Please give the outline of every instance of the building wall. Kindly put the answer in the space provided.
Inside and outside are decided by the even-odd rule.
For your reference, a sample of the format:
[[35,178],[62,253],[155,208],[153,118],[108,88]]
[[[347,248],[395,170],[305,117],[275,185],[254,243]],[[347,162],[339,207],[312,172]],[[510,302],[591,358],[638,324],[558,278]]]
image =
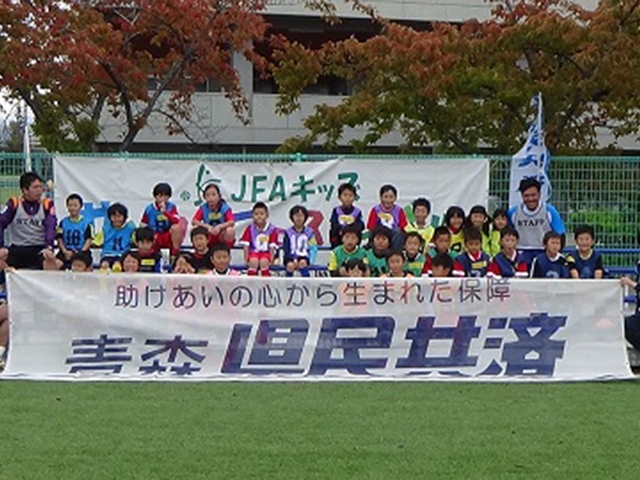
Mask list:
[[[484,20],[490,17],[493,6],[489,1],[483,0],[365,0],[366,4],[372,6],[384,17],[399,20],[412,20],[458,22],[473,18]],[[288,15],[312,16],[316,15],[304,7],[304,0],[266,0],[268,13]],[[337,7],[338,15],[344,18],[355,18],[364,16],[354,12],[349,4],[343,1],[335,0],[334,3]],[[577,0],[577,2],[586,8],[594,9],[599,0]]]
[[[193,98],[194,112],[192,124],[187,127],[188,135],[167,135],[164,117],[157,115],[152,116],[148,124],[138,135],[135,148],[148,150],[151,145],[169,149],[187,148],[206,151],[243,151],[249,149],[273,150],[289,137],[305,134],[306,130],[303,125],[304,118],[313,112],[314,106],[320,103],[335,105],[345,98],[339,95],[311,94],[301,96],[301,109],[290,115],[282,116],[275,113],[277,96],[265,89],[254,92],[254,76],[252,66],[241,56],[235,55],[233,61],[241,76],[242,85],[249,101],[251,124],[245,125],[236,117],[224,95],[218,92],[208,92],[196,93]],[[369,4],[377,8],[382,15],[388,18],[425,24],[430,21],[459,22],[469,18],[485,19],[489,17],[492,5],[482,0],[369,0]],[[327,26],[318,19],[318,15],[304,8],[302,0],[267,0],[267,12],[273,25],[304,35],[305,29],[316,33],[324,29],[339,33],[341,28],[347,33],[360,32],[364,35],[371,34],[375,27],[360,14],[354,13],[349,6],[342,2],[336,2],[339,15],[347,20],[343,25],[335,27]],[[101,119],[103,130],[99,140],[104,146],[119,144],[122,120],[106,114]],[[402,143],[402,136],[396,133],[383,138],[379,143],[380,148],[393,148]],[[354,129],[348,131],[344,137],[342,145],[347,146],[350,139],[362,137],[364,130]],[[593,8],[598,0],[582,0],[581,4],[588,8]],[[636,148],[636,142],[630,139],[622,142],[625,148]]]

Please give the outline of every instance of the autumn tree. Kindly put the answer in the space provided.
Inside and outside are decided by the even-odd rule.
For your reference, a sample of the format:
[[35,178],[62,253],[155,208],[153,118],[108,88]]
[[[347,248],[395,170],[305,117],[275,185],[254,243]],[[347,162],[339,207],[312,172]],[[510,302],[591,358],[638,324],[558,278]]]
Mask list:
[[276,51],[271,69],[280,90],[278,110],[286,115],[298,109],[300,94],[321,76],[330,75],[345,79],[354,85],[353,93],[335,106],[321,105],[304,121],[309,134],[290,139],[282,150],[304,150],[319,142],[330,148],[336,146],[349,127],[365,128],[366,134],[351,143],[358,150],[367,149],[389,132],[400,131],[408,149],[434,144],[441,151],[470,153],[486,146],[502,153],[514,152],[520,145],[531,117],[530,98],[541,91],[545,102],[547,144],[554,153],[570,153],[590,151],[597,147],[596,137],[599,129],[609,130],[616,137],[638,133],[640,122],[640,6],[639,0],[603,0],[593,12],[577,4],[561,0],[495,1],[492,18],[486,21],[469,20],[460,25],[436,23],[421,31],[379,17],[372,11],[371,16],[380,26],[380,34],[364,41],[353,38],[338,42],[329,42],[314,51],[282,37],[273,41]]
[[267,24],[259,13],[263,3],[258,0],[135,0],[75,1],[43,0],[0,0],[0,87],[8,88],[13,98],[25,100],[35,115],[34,130],[45,147],[55,151],[92,150],[100,130],[100,119],[106,113],[124,119],[120,149],[128,150],[152,114],[163,116],[169,133],[186,133],[184,125],[192,119],[192,94],[206,79],[219,83],[239,118],[247,120],[248,104],[240,86],[239,76],[230,59],[234,50],[261,68],[263,60],[253,52],[253,44],[264,39]]

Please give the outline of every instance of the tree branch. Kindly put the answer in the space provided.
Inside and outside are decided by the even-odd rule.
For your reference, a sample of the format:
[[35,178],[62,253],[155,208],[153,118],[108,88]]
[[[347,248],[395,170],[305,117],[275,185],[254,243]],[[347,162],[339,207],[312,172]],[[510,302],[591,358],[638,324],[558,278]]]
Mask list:
[[99,65],[103,68],[109,77],[114,82],[121,97],[124,105],[128,129],[130,132],[135,126],[135,120],[132,109],[131,100],[129,96],[127,87],[122,83],[108,63],[100,60],[98,60]]
[[121,144],[120,151],[128,151],[135,138],[141,129],[143,124],[148,118],[154,109],[157,102],[160,96],[175,79],[182,70],[185,64],[193,58],[194,48],[190,47],[180,59],[175,61],[169,70],[165,75],[152,96],[147,103],[143,111],[138,116],[134,128],[130,128]]

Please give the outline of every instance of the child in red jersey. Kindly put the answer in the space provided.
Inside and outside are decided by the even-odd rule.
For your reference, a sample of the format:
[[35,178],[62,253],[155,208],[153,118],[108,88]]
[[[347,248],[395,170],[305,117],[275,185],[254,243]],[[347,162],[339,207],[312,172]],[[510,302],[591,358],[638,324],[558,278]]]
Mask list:
[[252,212],[253,222],[247,226],[239,243],[244,246],[244,254],[246,262],[248,266],[248,275],[257,275],[259,271],[261,276],[270,276],[270,267],[274,260],[275,256],[275,252],[278,245],[278,229],[268,222],[269,214],[267,205],[262,202],[257,202],[253,207]]
[[209,234],[209,245],[211,246],[220,242],[226,243],[230,248],[234,245],[235,239],[235,221],[233,213],[229,205],[222,197],[218,185],[214,184],[210,184],[205,187],[204,194],[205,203],[200,206],[196,212],[192,220],[192,225],[206,228]]
[[154,233],[154,247],[158,252],[162,249],[169,249],[172,255],[177,255],[186,235],[187,223],[186,219],[180,216],[176,205],[169,201],[172,195],[172,187],[167,183],[158,183],[154,188],[152,193],[155,201],[146,207],[141,220],[141,226],[149,226]]

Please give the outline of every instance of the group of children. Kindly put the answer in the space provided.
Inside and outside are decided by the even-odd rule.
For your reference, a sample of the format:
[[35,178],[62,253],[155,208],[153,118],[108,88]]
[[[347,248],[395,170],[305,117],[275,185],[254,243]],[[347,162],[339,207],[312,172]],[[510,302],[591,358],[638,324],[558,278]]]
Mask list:
[[[397,191],[393,185],[383,185],[380,190],[380,203],[372,208],[365,224],[362,211],[355,206],[356,188],[349,184],[342,184],[338,190],[339,205],[331,212],[329,236],[331,247],[328,269],[331,276],[417,277],[422,276],[601,278],[604,272],[600,256],[593,251],[594,235],[592,227],[580,227],[575,233],[577,248],[573,255],[562,255],[563,237],[551,231],[544,236],[545,252],[528,265],[518,251],[518,232],[509,224],[506,210],[497,209],[491,219],[483,206],[474,206],[467,216],[462,208],[453,205],[445,212],[443,225],[435,228],[430,223],[431,203],[425,198],[417,198],[412,205],[413,220],[409,220],[404,210],[396,203]],[[241,273],[231,268],[231,249],[236,242],[234,214],[216,184],[209,184],[203,192],[204,202],[195,213],[190,234],[192,249],[185,252],[182,247],[188,224],[170,200],[172,193],[169,183],[160,183],[153,188],[154,201],[147,206],[138,228],[128,217],[127,207],[117,202],[108,208],[101,233],[94,234],[93,223],[81,215],[82,197],[73,193],[66,201],[68,215],[60,222],[57,236],[59,252],[45,257],[45,268],[84,271],[92,269],[91,247],[102,246],[100,269],[130,272],[158,272],[162,271],[161,248],[171,251],[171,268],[174,273],[210,273],[216,275],[237,275]],[[307,224],[309,213],[305,207],[296,204],[289,212],[291,226],[284,230],[269,223],[269,209],[262,201],[253,205],[251,222],[237,242],[243,247],[247,274],[269,276],[273,264],[281,257],[287,275],[310,276],[309,267],[315,263],[318,248],[314,232]],[[361,247],[365,235],[369,240]]]
[[[127,208],[119,202],[108,206],[101,231],[96,233],[92,221],[81,215],[83,200],[78,194],[71,194],[66,200],[68,215],[59,224],[57,235],[58,253],[48,252],[44,260],[44,269],[69,269],[75,272],[92,271],[93,261],[90,248],[101,247],[100,271],[161,272],[163,268],[161,250],[168,249],[171,254],[171,270],[175,273],[210,273],[216,275],[236,275],[241,273],[230,268],[231,250],[235,243],[235,220],[231,209],[221,195],[217,184],[209,184],[203,192],[204,202],[197,210],[191,222],[193,228],[190,233],[192,249],[186,252],[182,247],[188,224],[179,213],[176,205],[169,201],[173,191],[168,183],[160,183],[153,188],[154,201],[145,208],[139,228],[129,218]],[[306,225],[309,215],[305,206],[295,206],[290,210],[291,227],[283,232],[269,222],[269,211],[266,204],[258,202],[252,208],[252,222],[245,230],[239,243],[244,246],[247,274],[268,276],[278,250],[282,250],[288,274],[299,271],[301,275],[309,276],[308,267],[314,262],[317,248],[313,231]]]

